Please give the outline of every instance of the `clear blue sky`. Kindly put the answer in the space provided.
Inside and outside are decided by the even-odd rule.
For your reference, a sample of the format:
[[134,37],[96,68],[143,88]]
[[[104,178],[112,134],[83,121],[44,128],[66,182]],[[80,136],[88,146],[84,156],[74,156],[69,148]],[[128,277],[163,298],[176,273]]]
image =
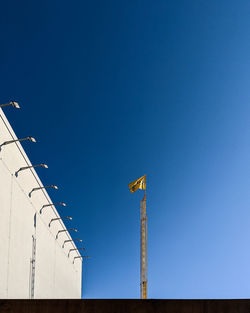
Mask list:
[[60,190],[49,192],[53,200],[64,201],[69,205],[61,211],[73,216],[72,226],[78,227],[91,260],[83,263],[83,296],[87,298],[139,298],[139,202],[144,192],[129,193],[128,183],[144,174],[148,174],[149,298],[250,298],[250,2],[245,0],[142,1],[93,0],[53,1],[13,0],[1,2],[0,35],[1,103],[13,99],[19,101],[22,106],[21,110],[6,108],[5,112],[18,136],[33,135],[39,140],[36,145],[23,144],[33,163],[48,162],[49,170],[37,169],[44,184],[59,184]]

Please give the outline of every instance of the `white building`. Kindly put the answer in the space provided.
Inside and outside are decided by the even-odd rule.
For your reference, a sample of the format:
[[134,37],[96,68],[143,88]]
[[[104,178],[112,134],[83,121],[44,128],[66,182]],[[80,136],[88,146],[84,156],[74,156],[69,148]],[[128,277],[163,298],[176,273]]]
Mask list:
[[[17,178],[15,174],[20,167],[32,166],[19,141],[1,147],[0,156],[0,299],[15,298],[81,298],[81,288],[82,262],[80,258],[73,258],[80,255],[78,250],[71,251],[68,257],[69,249],[77,249],[73,242],[68,242],[62,247],[65,240],[71,240],[70,234],[66,231],[59,234],[58,239],[55,238],[59,230],[67,229],[61,220],[53,221],[49,227],[51,219],[60,217],[54,206],[47,206],[40,215],[40,210],[44,205],[53,203],[45,189],[36,190],[29,196],[30,191],[34,188],[43,186],[34,168],[27,169],[19,172]],[[14,132],[2,110],[0,108],[0,145],[4,142],[17,139]]]

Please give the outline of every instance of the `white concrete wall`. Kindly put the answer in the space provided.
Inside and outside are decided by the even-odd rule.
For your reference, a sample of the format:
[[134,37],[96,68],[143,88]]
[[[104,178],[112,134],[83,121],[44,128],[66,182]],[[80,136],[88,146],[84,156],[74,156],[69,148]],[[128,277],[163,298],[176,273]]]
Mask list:
[[[31,291],[32,287],[31,278],[31,267],[33,238],[36,238],[36,248],[34,286],[34,298],[81,298],[81,281],[82,263],[81,259],[76,259],[73,265],[73,257],[79,255],[79,251],[73,251],[68,259],[68,253],[69,249],[76,248],[74,243],[67,243],[63,249],[61,244],[66,240],[71,239],[70,235],[66,232],[60,233],[59,237],[56,241],[56,235],[59,230],[66,228],[62,221],[54,221],[49,228],[48,226],[50,219],[60,217],[55,207],[46,207],[41,215],[39,212],[42,206],[52,202],[46,190],[35,191],[29,198],[29,192],[35,187],[43,186],[35,170],[31,169],[20,172],[17,178],[14,173],[21,167],[31,165],[29,160],[20,143],[18,142],[3,146],[0,152],[0,298],[31,298]],[[2,110],[0,108],[0,143],[17,138]],[[36,214],[36,224],[33,222]]]

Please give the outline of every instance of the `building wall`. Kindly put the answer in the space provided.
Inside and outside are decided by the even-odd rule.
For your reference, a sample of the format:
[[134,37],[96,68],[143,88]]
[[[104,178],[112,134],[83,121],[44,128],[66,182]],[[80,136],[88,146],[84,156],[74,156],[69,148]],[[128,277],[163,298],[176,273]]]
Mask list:
[[[48,224],[52,218],[60,217],[55,207],[46,207],[41,215],[39,211],[44,204],[53,203],[45,189],[36,191],[29,198],[29,192],[35,187],[39,187],[43,185],[34,169],[30,169],[20,172],[17,178],[14,173],[21,167],[31,165],[29,160],[20,143],[16,142],[2,147],[0,153],[0,298],[5,299],[10,298],[22,298],[26,299],[33,298],[81,298],[81,281],[82,263],[81,259],[76,259],[73,265],[73,260],[74,256],[79,256],[79,251],[73,251],[68,258],[68,250],[75,248],[74,243],[67,243],[63,249],[62,246],[64,240],[72,239],[67,232],[60,233],[59,238],[56,240],[56,235],[59,230],[66,229],[62,221],[54,221],[49,228]],[[17,138],[14,132],[0,108],[0,143]],[[32,270],[32,264],[36,268]],[[35,262],[31,261],[35,258]]]

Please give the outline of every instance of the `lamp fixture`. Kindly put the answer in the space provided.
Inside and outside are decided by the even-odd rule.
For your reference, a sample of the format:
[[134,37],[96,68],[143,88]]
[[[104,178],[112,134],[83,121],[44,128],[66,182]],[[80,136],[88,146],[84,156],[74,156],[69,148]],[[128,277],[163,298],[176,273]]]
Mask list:
[[57,218],[55,218],[51,219],[51,220],[48,226],[50,227],[51,223],[54,221],[66,219],[72,220],[72,217],[66,216],[65,217]]
[[39,167],[48,168],[48,166],[46,164],[42,163],[40,164],[34,165],[23,167],[22,167],[17,171],[15,172],[15,176],[17,177],[19,172],[27,169]]
[[48,186],[37,187],[32,189],[29,194],[29,197],[31,197],[32,192],[35,191],[43,189],[52,188],[58,190],[58,186],[54,185],[46,185]]
[[68,253],[68,258],[69,256],[72,251],[81,250],[85,250],[85,248],[78,248],[74,249],[70,249]]
[[86,258],[90,258],[90,256],[77,256],[75,257],[74,257],[73,261],[73,265],[75,263],[75,259],[82,258],[80,259]]
[[44,208],[47,207],[52,206],[61,205],[65,207],[67,205],[63,202],[57,202],[59,203],[54,203],[43,205],[41,209],[40,210],[40,214],[41,214]]
[[75,228],[72,228],[70,229],[59,230],[56,236],[56,239],[58,239],[58,237],[59,233],[72,231],[77,232],[79,231]]
[[0,104],[0,107],[11,106],[15,108],[20,109],[20,107],[18,103],[19,102],[13,101],[8,102],[10,103]]
[[3,146],[4,146],[12,143],[26,141],[36,142],[36,139],[33,137],[29,136],[27,137],[18,139],[6,141],[0,145],[0,151],[2,147]]
[[72,242],[77,241],[82,242],[82,239],[73,239],[71,240],[65,240],[62,246],[63,249],[65,245],[67,242]]

